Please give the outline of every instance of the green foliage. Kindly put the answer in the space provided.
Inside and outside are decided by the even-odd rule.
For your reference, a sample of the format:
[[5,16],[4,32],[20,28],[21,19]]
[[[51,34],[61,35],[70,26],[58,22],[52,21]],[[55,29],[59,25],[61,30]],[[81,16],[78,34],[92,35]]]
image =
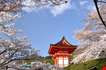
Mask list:
[[89,61],[84,63],[76,64],[69,65],[68,67],[64,68],[64,70],[90,70],[94,67],[98,68],[97,69],[97,70],[101,70],[103,65],[106,65],[106,58],[104,59],[100,59]]
[[31,64],[31,62],[39,61],[43,62],[44,59],[45,58],[38,55],[34,54],[30,56],[30,58],[29,56],[30,60],[23,60],[16,62],[19,64],[23,64],[28,63],[26,64]]
[[44,60],[46,63],[54,64],[53,60],[52,60],[51,56],[46,56]]
[[23,60],[25,61],[21,61],[18,63],[22,63],[25,64],[23,63],[31,64],[31,62],[39,61],[42,62],[47,63],[54,64],[53,60],[52,60],[51,56],[47,56],[45,57],[33,55],[29,57],[32,59],[30,60],[25,60],[27,61]]

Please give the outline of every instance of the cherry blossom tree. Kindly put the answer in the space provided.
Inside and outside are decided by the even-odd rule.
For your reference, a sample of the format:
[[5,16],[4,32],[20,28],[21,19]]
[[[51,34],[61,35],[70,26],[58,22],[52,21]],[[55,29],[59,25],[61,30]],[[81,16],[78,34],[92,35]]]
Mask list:
[[[98,16],[97,12],[95,10],[91,11],[86,21],[84,28],[81,30],[76,34],[76,38],[80,41],[80,45],[79,46],[76,50],[75,52],[79,51],[78,50],[82,51],[78,53],[75,59],[74,58],[72,62],[76,63],[80,62],[84,62],[86,61],[95,59],[100,58],[106,58],[106,54],[105,56],[106,50],[105,52],[106,46],[105,47],[106,41],[106,29],[104,25],[101,21],[99,17]],[[106,22],[106,5],[104,4],[105,5],[101,5],[100,8],[101,12],[101,16],[103,17],[104,22]],[[103,53],[101,52],[104,51]],[[103,56],[100,56],[101,55]]]
[[67,0],[0,0],[0,24],[9,23],[15,20],[15,19],[20,17],[23,11],[28,11],[29,10],[30,12],[31,9],[35,9],[35,10],[43,8],[47,8],[59,6],[69,3],[68,2]]
[[[30,56],[35,53],[34,52],[34,50],[32,53],[32,48],[31,47],[30,40],[29,42],[26,36],[23,36],[25,35],[21,32],[19,31],[21,30],[16,29],[13,25],[9,26],[10,25],[2,25],[0,28],[0,68],[2,69],[9,68],[13,68],[11,67],[19,69],[17,67],[17,63],[16,62],[20,60],[20,61],[23,60],[29,60],[32,58]],[[15,67],[12,66],[13,64],[14,66]]]
[[0,69],[8,69],[10,68],[19,69],[18,65],[16,63],[17,61],[22,60],[30,60],[31,58],[30,56],[36,53],[32,52],[31,45],[27,38],[28,37],[25,37],[23,33],[22,34],[21,30],[17,29],[16,30],[15,23],[14,21],[21,16],[21,14],[24,10],[25,12],[27,7],[27,9],[29,8],[33,8],[37,9],[38,8],[42,8],[50,6],[54,6],[62,4],[65,2],[66,4],[66,1],[56,0],[48,1],[50,0],[0,0],[0,37],[1,35],[0,40]]

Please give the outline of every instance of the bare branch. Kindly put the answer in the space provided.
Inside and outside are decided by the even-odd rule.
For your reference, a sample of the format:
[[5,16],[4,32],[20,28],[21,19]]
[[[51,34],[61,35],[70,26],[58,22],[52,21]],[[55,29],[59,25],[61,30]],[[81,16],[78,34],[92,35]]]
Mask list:
[[7,51],[7,49],[3,50],[5,51],[0,52],[0,56],[1,55]]
[[99,1],[97,2],[106,3],[105,1]]
[[97,0],[94,0],[95,6],[100,19],[104,26],[106,27],[106,25],[100,13],[99,8],[97,4]]

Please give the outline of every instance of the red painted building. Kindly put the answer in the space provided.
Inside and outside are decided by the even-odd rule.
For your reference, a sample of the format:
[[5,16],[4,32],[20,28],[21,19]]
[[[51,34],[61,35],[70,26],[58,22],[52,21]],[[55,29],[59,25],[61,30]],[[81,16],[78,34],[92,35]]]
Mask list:
[[64,37],[61,39],[62,40],[55,44],[50,44],[49,53],[51,57],[52,55],[52,58],[54,62],[54,64],[62,68],[68,66],[70,61],[69,59],[71,55],[76,48],[78,46],[72,45],[64,38],[66,37]]
[[104,65],[102,69],[102,70],[106,70],[106,65]]

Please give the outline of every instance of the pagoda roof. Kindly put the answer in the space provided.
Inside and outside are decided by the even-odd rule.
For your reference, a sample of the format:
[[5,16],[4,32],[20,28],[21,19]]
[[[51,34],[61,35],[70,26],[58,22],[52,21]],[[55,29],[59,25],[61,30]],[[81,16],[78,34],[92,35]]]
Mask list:
[[58,42],[55,44],[50,44],[49,53],[50,54],[54,54],[54,53],[62,50],[69,51],[69,53],[70,53],[75,50],[77,46],[75,45],[70,44],[66,39],[65,37],[61,37],[63,38]]
[[63,36],[61,40],[55,44],[50,44],[50,46],[63,47],[71,47],[69,46],[74,47],[76,46],[71,44],[66,40],[67,39]]

